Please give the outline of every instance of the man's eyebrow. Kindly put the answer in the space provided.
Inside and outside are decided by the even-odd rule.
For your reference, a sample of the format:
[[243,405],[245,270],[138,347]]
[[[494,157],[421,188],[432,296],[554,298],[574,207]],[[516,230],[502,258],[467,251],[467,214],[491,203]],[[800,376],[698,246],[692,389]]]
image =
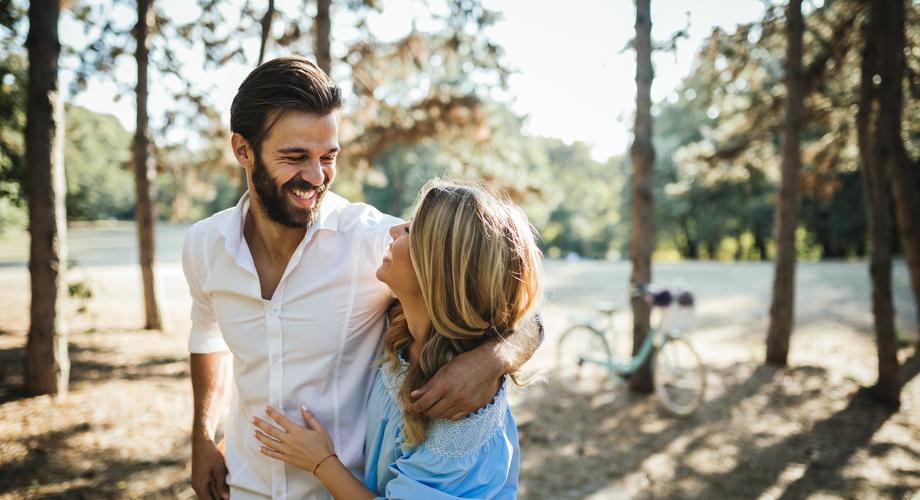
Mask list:
[[[285,147],[275,150],[276,154],[286,155],[295,154],[310,154],[310,149],[292,146],[290,147]],[[340,149],[337,145],[336,147],[330,149],[326,154],[333,153],[337,153]]]

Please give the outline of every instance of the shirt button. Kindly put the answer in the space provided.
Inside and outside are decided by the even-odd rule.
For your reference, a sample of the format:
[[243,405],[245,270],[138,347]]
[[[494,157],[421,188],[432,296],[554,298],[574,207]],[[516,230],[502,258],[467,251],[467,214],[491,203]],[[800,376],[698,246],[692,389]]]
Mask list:
[[281,358],[280,354],[274,354],[272,357],[272,361],[275,362],[280,362]]

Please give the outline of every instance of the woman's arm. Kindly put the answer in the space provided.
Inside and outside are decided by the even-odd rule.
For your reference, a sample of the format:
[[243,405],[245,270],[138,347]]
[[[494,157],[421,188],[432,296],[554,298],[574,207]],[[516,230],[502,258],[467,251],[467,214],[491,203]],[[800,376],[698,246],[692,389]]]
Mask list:
[[498,390],[500,378],[504,375],[518,370],[524,363],[530,359],[543,339],[543,329],[541,317],[537,313],[532,320],[523,322],[522,326],[503,339],[497,338],[491,339],[475,349],[459,355],[444,366],[422,387],[411,394],[417,400],[408,408],[411,412],[425,415],[431,418],[458,420],[486,405],[492,400]]
[[336,499],[371,499],[375,497],[374,493],[366,488],[363,483],[357,480],[338,458],[335,454],[332,441],[324,427],[320,423],[303,405],[301,411],[306,427],[298,425],[273,408],[266,406],[266,412],[280,428],[254,416],[253,423],[257,428],[254,435],[262,444],[260,451],[265,455],[313,473]]
[[376,498],[374,494],[364,486],[364,484],[358,481],[337,457],[333,457],[316,471],[315,475],[331,493],[335,499],[371,499]]

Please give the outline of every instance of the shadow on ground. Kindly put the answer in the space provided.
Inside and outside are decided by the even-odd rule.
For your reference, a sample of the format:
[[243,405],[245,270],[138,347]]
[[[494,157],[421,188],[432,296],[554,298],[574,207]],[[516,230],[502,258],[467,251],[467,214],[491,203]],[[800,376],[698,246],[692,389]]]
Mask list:
[[[154,469],[169,468],[184,470],[186,463],[184,457],[149,461],[116,457],[109,453],[90,450],[80,450],[79,461],[64,459],[63,452],[69,439],[97,430],[84,423],[61,430],[33,436],[15,443],[27,447],[28,451],[24,459],[0,466],[0,495],[14,493],[27,497],[33,496],[29,489],[41,486],[44,491],[42,498],[115,498],[123,496],[126,483],[151,473]],[[168,496],[173,497],[188,488],[186,480],[148,492],[153,496]],[[49,490],[56,491],[48,495]]]
[[[837,397],[829,396],[827,369],[808,365],[784,369],[741,363],[713,372],[710,378],[725,382],[719,394],[708,400],[699,414],[689,419],[674,419],[657,410],[655,398],[632,395],[624,386],[612,387],[610,395],[587,397],[568,392],[561,381],[550,381],[520,405],[521,410],[536,417],[521,425],[522,475],[526,498],[608,498],[612,497],[753,498],[769,493],[768,497],[803,498],[822,493],[847,497],[863,489],[898,498],[909,494],[920,481],[920,471],[911,469],[920,459],[920,451],[912,441],[872,443],[874,435],[897,411],[878,402],[870,390],[851,382]],[[855,453],[862,451],[878,457],[906,455],[911,459],[899,484],[861,484],[862,478],[845,473]],[[916,354],[903,365],[902,386],[920,373],[920,355]],[[565,421],[556,421],[556,415],[565,415]]]
[[[70,391],[79,390],[83,384],[121,379],[129,381],[159,379],[186,379],[188,375],[187,359],[183,357],[167,356],[150,357],[139,363],[131,363],[124,361],[117,350],[95,346],[90,344],[71,341],[69,345],[70,371]],[[0,349],[0,404],[28,397],[25,391],[23,379],[25,352],[25,346]],[[137,335],[156,335],[146,331]]]
[[26,398],[22,387],[24,346],[0,349],[0,409],[4,416],[0,424],[9,431],[0,446],[0,497],[23,498],[165,498],[188,497],[190,493],[187,470],[189,453],[187,430],[173,415],[175,407],[185,418],[184,394],[176,387],[187,387],[188,359],[174,350],[150,347],[166,339],[149,332],[126,332],[120,333],[77,333],[71,337],[69,352],[71,362],[70,395],[60,400],[45,398]]

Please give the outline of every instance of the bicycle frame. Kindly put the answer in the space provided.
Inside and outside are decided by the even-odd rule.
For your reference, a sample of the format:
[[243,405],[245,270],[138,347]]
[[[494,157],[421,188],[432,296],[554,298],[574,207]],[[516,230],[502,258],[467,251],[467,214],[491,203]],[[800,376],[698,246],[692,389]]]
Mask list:
[[[659,346],[667,339],[681,336],[682,332],[678,329],[663,330],[663,326],[667,317],[672,311],[670,307],[662,308],[658,326],[651,326],[637,353],[632,356],[627,363],[609,359],[594,359],[580,356],[580,361],[602,366],[621,377],[628,377],[635,373],[649,358],[653,351],[653,347]],[[603,328],[591,327],[607,338],[607,332],[617,335],[614,325],[612,321]]]
[[[572,382],[574,391],[597,391],[603,378],[624,380],[635,374],[640,368],[654,359],[654,370],[661,372],[654,376],[654,388],[664,409],[673,415],[682,417],[694,414],[705,401],[705,366],[694,348],[683,336],[692,331],[694,297],[688,292],[679,290],[676,296],[667,289],[650,293],[648,285],[638,285],[633,293],[634,297],[643,296],[658,314],[640,345],[634,347],[635,355],[625,354],[626,332],[616,328],[612,310],[606,307],[600,310],[610,319],[606,322],[592,321],[578,321],[571,325],[558,340],[557,365],[566,379]],[[583,372],[586,363],[591,366]]]
[[637,353],[631,357],[628,363],[622,363],[606,359],[594,359],[586,357],[579,357],[579,361],[603,366],[611,372],[623,377],[629,376],[636,372],[648,359],[652,352],[653,346],[658,343],[656,341],[661,335],[658,328],[650,328],[650,329],[639,349]]

